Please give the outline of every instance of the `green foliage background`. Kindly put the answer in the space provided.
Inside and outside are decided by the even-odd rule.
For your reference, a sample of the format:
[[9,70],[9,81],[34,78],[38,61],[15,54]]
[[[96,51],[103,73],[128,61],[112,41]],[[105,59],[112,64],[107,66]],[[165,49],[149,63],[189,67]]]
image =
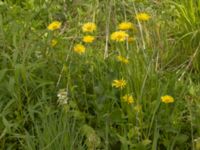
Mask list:
[[[200,66],[199,58],[200,24],[200,1],[196,0],[151,0],[73,0],[5,0],[0,2],[0,122],[0,149],[5,150],[21,149],[28,150],[63,150],[86,149],[90,150],[99,149],[115,150],[119,149],[124,150],[175,150],[200,149],[200,80],[199,76]],[[96,22],[98,30],[93,34],[98,37],[94,43],[86,45],[86,54],[78,55],[73,52],[73,46],[81,41],[84,34],[81,30],[81,25],[89,21]],[[133,43],[118,43],[111,41],[109,37],[111,33],[117,30],[117,25],[124,21],[131,21],[137,28],[129,33],[136,39]],[[147,22],[141,23],[134,19],[136,12],[148,12],[152,18]],[[115,89],[111,85],[113,80],[123,78],[127,81],[128,86],[122,90]],[[57,95],[60,89],[66,89],[68,103],[64,105],[58,105],[58,99]],[[52,32],[47,30],[48,24],[56,20],[62,21],[62,29]],[[135,100],[134,104],[129,105],[121,101],[121,96],[127,93],[131,93]],[[168,94],[174,97],[175,102],[171,104],[161,103],[160,97]],[[123,54],[129,58],[130,64],[122,64],[116,61],[117,54]],[[52,39],[58,40],[58,44],[53,48],[50,43]],[[108,57],[105,57],[105,47],[108,47]]]

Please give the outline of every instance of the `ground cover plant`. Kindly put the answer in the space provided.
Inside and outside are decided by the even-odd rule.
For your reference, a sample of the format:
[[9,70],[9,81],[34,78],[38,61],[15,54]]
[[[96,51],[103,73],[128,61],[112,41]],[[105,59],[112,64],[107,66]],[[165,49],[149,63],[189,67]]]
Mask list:
[[0,149],[7,150],[115,150],[200,150],[200,64],[199,60],[200,38],[200,1],[196,0],[102,0],[5,0],[0,2],[0,124]]

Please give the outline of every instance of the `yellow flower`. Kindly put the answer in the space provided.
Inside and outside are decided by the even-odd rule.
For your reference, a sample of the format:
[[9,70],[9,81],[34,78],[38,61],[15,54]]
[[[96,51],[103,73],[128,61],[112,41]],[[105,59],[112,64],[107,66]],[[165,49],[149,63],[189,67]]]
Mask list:
[[128,37],[128,42],[130,43],[134,41],[136,39],[132,37]]
[[47,28],[49,28],[47,29],[52,31],[60,28],[61,26],[61,22],[57,21],[52,22],[51,24],[49,24]]
[[142,110],[142,106],[138,104],[138,105],[135,106],[134,109],[136,112],[140,112]]
[[130,22],[123,22],[118,25],[118,29],[122,30],[126,30],[133,29],[133,24]]
[[86,43],[91,43],[95,40],[94,36],[86,35],[88,36],[85,36],[83,37],[83,41]]
[[82,29],[83,32],[92,32],[96,30],[96,24],[92,22],[88,22],[88,23],[83,24]]
[[128,37],[129,36],[126,32],[122,31],[117,31],[111,34],[111,40],[119,42],[125,41]]
[[172,96],[166,95],[161,97],[161,101],[164,103],[173,103],[174,102],[174,98]]
[[140,21],[148,21],[151,17],[149,14],[145,13],[140,13],[136,14],[135,18]]
[[117,59],[120,63],[121,62],[125,64],[128,64],[129,62],[130,61],[126,58],[120,55],[118,57],[117,55]]
[[126,85],[127,84],[125,80],[121,79],[122,80],[113,80],[112,85],[112,87],[123,89]]
[[134,99],[133,99],[132,95],[129,95],[127,94],[123,96],[122,99],[123,101],[129,103],[127,104],[131,104],[134,103]]
[[51,46],[53,47],[57,45],[58,41],[56,39],[52,39],[51,42]]
[[74,51],[79,54],[81,55],[81,54],[85,53],[85,47],[81,44],[76,44],[74,47]]

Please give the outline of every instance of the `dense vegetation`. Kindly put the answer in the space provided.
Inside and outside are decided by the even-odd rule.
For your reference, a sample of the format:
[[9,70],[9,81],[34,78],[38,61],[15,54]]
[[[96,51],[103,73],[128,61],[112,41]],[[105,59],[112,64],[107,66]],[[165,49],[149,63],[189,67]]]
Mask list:
[[200,47],[200,0],[194,0],[5,0],[0,2],[0,124],[0,149],[5,150],[92,150],[98,149],[115,150],[200,150],[200,57],[199,53]]

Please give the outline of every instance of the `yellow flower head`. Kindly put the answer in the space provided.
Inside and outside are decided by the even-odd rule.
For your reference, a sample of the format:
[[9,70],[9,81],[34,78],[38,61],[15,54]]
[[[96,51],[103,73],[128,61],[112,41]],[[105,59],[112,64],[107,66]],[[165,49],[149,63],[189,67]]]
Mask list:
[[81,44],[76,44],[74,47],[74,51],[79,54],[81,55],[81,54],[85,53],[85,47]]
[[113,80],[112,85],[112,87],[123,89],[126,85],[127,84],[125,80],[121,79],[122,80]]
[[134,41],[136,39],[133,37],[128,37],[128,42],[130,43]]
[[128,37],[129,36],[126,32],[122,31],[117,31],[111,34],[111,40],[119,42],[121,42],[125,41]]
[[56,39],[52,39],[51,42],[51,46],[53,47],[57,45],[58,41]]
[[145,13],[140,13],[136,14],[135,18],[140,21],[148,21],[151,17],[149,14]]
[[164,103],[173,103],[174,102],[174,98],[172,96],[166,95],[161,97],[161,101]]
[[138,105],[135,106],[134,109],[136,112],[140,112],[142,110],[142,106],[138,104]]
[[92,22],[88,22],[88,23],[83,24],[82,29],[83,32],[92,32],[96,30],[96,24]]
[[133,29],[133,24],[130,22],[123,22],[119,24],[118,27],[119,30],[126,30]]
[[83,42],[88,43],[92,43],[95,39],[95,37],[93,36],[88,35],[83,37]]
[[130,61],[126,58],[120,55],[118,57],[117,55],[117,59],[120,63],[121,62],[125,64],[128,64],[129,62]]
[[129,103],[127,104],[131,104],[134,103],[134,99],[133,99],[132,95],[129,95],[127,94],[123,96],[122,99],[123,101]]
[[61,26],[61,22],[57,21],[52,22],[51,24],[49,24],[47,28],[49,29],[47,30],[53,31],[60,28]]

